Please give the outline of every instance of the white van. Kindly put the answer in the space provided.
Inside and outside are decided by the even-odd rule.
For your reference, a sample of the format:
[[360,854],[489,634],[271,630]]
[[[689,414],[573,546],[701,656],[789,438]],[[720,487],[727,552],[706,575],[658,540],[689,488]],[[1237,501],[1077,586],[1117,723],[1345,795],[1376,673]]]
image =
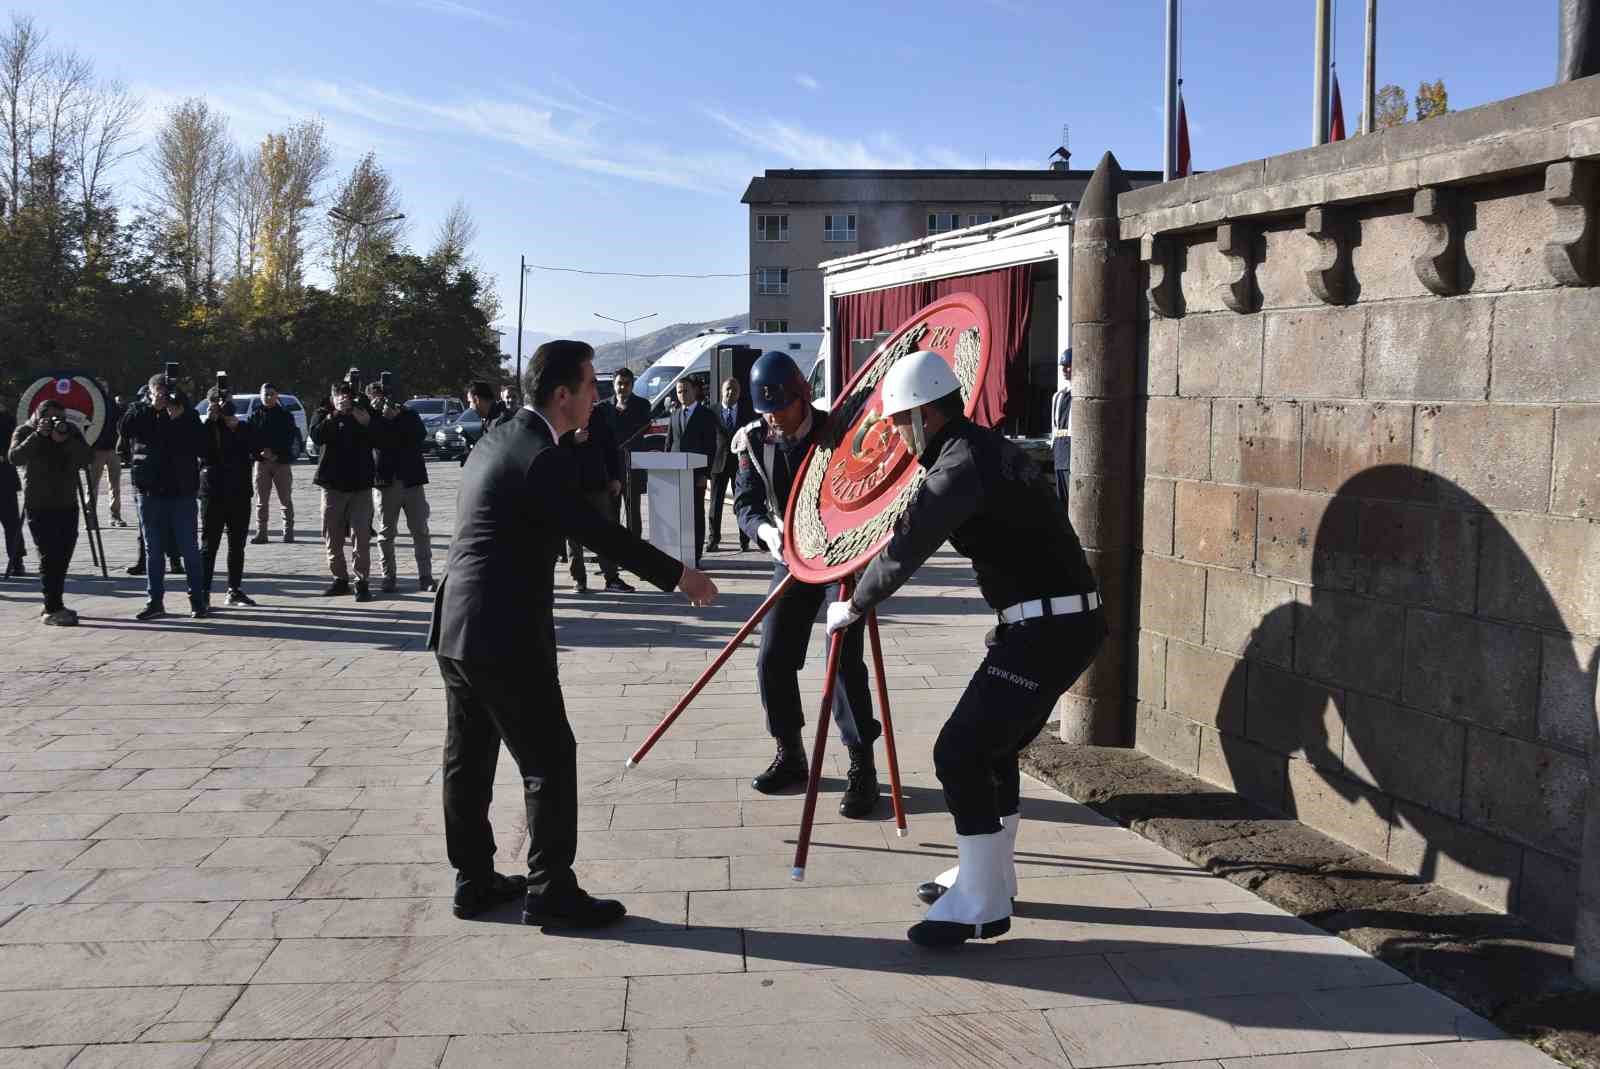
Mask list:
[[763,352],[773,350],[789,353],[801,369],[812,369],[820,351],[824,335],[819,332],[766,333],[751,330],[738,333],[706,331],[672,347],[636,379],[634,392],[652,403],[652,426],[645,432],[643,440],[647,449],[660,449],[664,447],[666,423],[672,407],[676,407],[675,384],[684,376],[699,376],[708,401],[721,401],[709,382],[711,357],[719,345],[731,344],[746,345]]

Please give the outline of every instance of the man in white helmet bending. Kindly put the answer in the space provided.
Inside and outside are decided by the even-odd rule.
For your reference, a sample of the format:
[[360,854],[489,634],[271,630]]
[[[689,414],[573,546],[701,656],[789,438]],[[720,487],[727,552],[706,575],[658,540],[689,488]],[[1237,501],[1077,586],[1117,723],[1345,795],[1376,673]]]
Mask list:
[[1019,753],[1040,732],[1056,702],[1093,659],[1107,633],[1094,578],[1063,505],[1035,463],[999,433],[976,425],[964,416],[959,382],[943,357],[925,350],[904,356],[886,374],[881,395],[882,413],[928,474],[888,543],[868,565],[848,602],[835,602],[828,609],[828,632],[845,627],[889,597],[948,539],[955,549],[971,559],[983,597],[998,613],[999,623],[987,636],[988,653],[936,740],[933,760],[957,831],[958,865],[918,888],[918,896],[931,904],[926,920],[910,928],[908,938],[923,946],[945,946],[1006,933],[1017,886],[1013,856],[1019,820]]

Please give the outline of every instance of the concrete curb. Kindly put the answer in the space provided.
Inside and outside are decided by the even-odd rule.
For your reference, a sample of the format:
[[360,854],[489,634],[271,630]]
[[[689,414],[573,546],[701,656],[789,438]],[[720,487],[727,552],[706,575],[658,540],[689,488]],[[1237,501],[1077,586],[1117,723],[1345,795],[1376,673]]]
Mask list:
[[1023,755],[1023,770],[1167,849],[1364,950],[1398,970],[1470,1008],[1570,1066],[1600,1069],[1600,993],[1583,991],[1572,977],[1572,947],[1550,941],[1517,918],[1494,912],[1459,895],[1409,875],[1290,819],[1131,749],[1068,745],[1047,728]]

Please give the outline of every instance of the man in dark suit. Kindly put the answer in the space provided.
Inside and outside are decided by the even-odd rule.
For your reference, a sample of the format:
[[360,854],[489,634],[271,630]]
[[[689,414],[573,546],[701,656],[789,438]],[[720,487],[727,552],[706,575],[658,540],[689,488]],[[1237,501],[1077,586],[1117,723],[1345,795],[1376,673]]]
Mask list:
[[624,366],[616,371],[613,381],[615,390],[614,397],[599,407],[606,416],[613,436],[618,445],[623,474],[622,498],[616,505],[626,504],[624,511],[628,530],[637,536],[642,534],[641,506],[647,472],[633,469],[631,455],[645,450],[643,439],[651,419],[651,403],[633,393],[634,373]]
[[[737,472],[737,462],[732,458],[731,441],[741,426],[753,419],[754,412],[743,399],[739,381],[731,376],[722,383],[722,402],[715,410],[718,426],[718,448],[710,467],[710,496],[709,529],[704,551],[711,552],[719,549],[724,498]],[[740,551],[748,550],[749,537],[741,528],[738,532]]]
[[[696,605],[708,605],[718,591],[707,576],[674,560],[599,515],[578,492],[572,450],[557,447],[562,436],[587,424],[596,395],[592,347],[579,341],[551,341],[538,348],[525,376],[523,394],[528,406],[479,442],[465,466],[457,500],[457,526],[434,610],[428,645],[436,653],[446,690],[447,726],[443,773],[443,796],[448,858],[457,872],[454,914],[465,919],[525,892],[524,923],[557,927],[592,927],[612,923],[625,913],[620,902],[595,899],[580,888],[573,872],[578,826],[576,743],[566,715],[559,683],[553,611],[553,567],[564,538],[574,537],[664,590],[679,589]],[[529,841],[528,878],[502,876],[493,870],[494,838],[488,816],[498,752],[502,740],[519,766],[524,786]]]
[[695,528],[696,566],[700,563],[698,555],[706,541],[706,495],[709,464],[718,451],[718,421],[708,407],[701,403],[701,385],[698,379],[685,375],[678,380],[676,387],[679,407],[669,419],[666,452],[698,453],[707,457],[708,466],[694,469]]

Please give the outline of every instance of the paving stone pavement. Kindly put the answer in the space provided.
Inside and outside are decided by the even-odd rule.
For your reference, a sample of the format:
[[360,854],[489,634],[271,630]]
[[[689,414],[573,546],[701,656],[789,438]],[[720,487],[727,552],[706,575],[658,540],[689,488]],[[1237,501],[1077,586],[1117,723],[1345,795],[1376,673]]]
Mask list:
[[[1186,1066],[1192,1069],[1511,1069],[1554,1064],[1447,999],[1036,783],[1027,783],[1019,845],[1020,896],[1009,936],[948,954],[919,951],[903,938],[920,913],[912,887],[952,862],[954,837],[931,767],[932,740],[980,656],[987,617],[964,561],[943,553],[889,607],[882,629],[911,830],[897,839],[888,818],[849,822],[836,815],[843,768],[834,736],[806,883],[788,879],[802,799],[758,797],[747,782],[771,756],[755,692],[753,646],[742,650],[640,767],[624,772],[623,760],[760,601],[769,569],[755,552],[707,558],[725,597],[705,614],[659,593],[577,595],[562,581],[557,606],[565,693],[580,746],[583,809],[579,875],[590,891],[622,897],[631,912],[623,927],[592,935],[548,934],[520,925],[514,908],[470,923],[451,918],[437,779],[443,728],[440,678],[423,645],[430,599],[416,592],[409,538],[401,538],[402,591],[363,605],[319,596],[326,581],[310,467],[295,469],[300,543],[248,547],[247,585],[260,607],[138,625],[142,580],[88,578],[88,548],[80,540],[68,600],[84,618],[76,630],[41,627],[35,584],[0,583],[0,1063],[8,1067],[515,1066]],[[493,810],[504,870],[516,871],[526,838],[513,763],[503,756]],[[430,464],[435,553],[442,562],[460,469]],[[133,532],[105,531],[116,570],[133,559]],[[820,692],[821,626],[803,682],[812,703]]]

